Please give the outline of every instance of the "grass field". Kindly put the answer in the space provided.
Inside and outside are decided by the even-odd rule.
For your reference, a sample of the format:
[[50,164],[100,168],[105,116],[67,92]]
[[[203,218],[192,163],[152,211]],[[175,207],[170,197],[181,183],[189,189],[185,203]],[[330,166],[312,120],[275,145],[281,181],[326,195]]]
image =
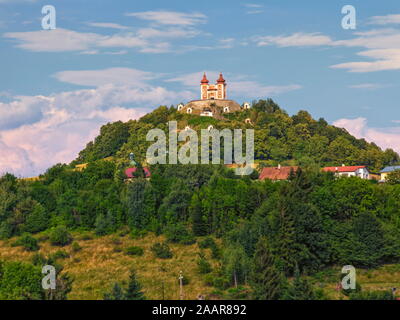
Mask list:
[[[179,285],[178,278],[180,270],[189,279],[189,283],[184,286],[184,299],[195,299],[201,294],[210,299],[219,297],[213,294],[214,288],[206,285],[204,281],[204,275],[199,274],[197,270],[197,262],[199,249],[197,244],[189,245],[170,244],[174,257],[170,259],[156,259],[150,249],[153,244],[166,240],[161,236],[157,237],[151,234],[142,239],[132,239],[129,235],[121,236],[114,235],[83,240],[82,234],[75,234],[75,240],[82,248],[79,252],[73,252],[71,245],[61,248],[69,253],[70,257],[59,261],[64,267],[63,272],[67,272],[74,277],[73,289],[67,298],[72,299],[86,299],[91,300],[102,299],[105,292],[109,291],[114,282],[123,282],[128,279],[130,267],[135,267],[147,299],[179,299]],[[393,287],[400,288],[400,265],[386,265],[377,269],[371,270],[357,269],[357,280],[361,285],[363,290],[387,290]],[[344,297],[336,288],[341,267],[337,266],[319,273],[310,278],[315,287],[321,288],[330,299],[343,299]],[[10,246],[16,239],[10,239],[6,241],[0,241],[0,260],[30,262],[35,253],[27,252],[21,247]],[[48,240],[40,242],[40,253],[46,256],[57,251],[60,247],[51,246]],[[124,249],[131,246],[138,246],[144,249],[144,256],[129,256],[124,253]],[[218,262],[212,259],[208,248],[205,252],[209,262],[213,263],[213,268],[218,268]]]
[[[102,299],[105,292],[109,291],[114,282],[120,282],[128,280],[130,267],[134,267],[148,299],[179,299],[179,272],[183,270],[183,275],[189,278],[189,283],[184,286],[184,299],[196,299],[199,294],[208,296],[214,289],[205,285],[201,275],[197,271],[197,262],[199,249],[197,244],[189,245],[170,244],[174,257],[170,259],[155,259],[150,249],[154,243],[163,241],[164,237],[157,237],[153,235],[149,235],[142,239],[133,240],[128,236],[118,237],[114,235],[88,240],[76,240],[82,249],[74,253],[70,245],[61,248],[69,253],[70,257],[59,261],[64,267],[63,272],[67,272],[74,277],[73,291],[68,295],[68,299]],[[0,260],[19,261],[30,262],[34,253],[25,251],[20,247],[11,247],[15,239],[0,242]],[[122,251],[129,246],[141,246],[144,250],[144,256],[128,256]],[[39,252],[46,256],[60,249],[60,247],[51,246],[48,241],[40,242],[41,247]],[[206,256],[210,257],[210,252],[206,249]],[[216,264],[212,259],[208,259],[212,263]]]

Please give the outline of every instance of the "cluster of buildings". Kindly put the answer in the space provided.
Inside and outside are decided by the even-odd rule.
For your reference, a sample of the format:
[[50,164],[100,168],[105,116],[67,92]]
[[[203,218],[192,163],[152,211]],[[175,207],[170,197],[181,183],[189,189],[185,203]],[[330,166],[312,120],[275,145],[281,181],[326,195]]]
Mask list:
[[[368,170],[367,166],[347,166],[343,165],[335,167],[326,167],[322,168],[322,172],[333,172],[336,176],[341,177],[358,177],[362,179],[372,180],[376,180],[380,182],[386,182],[388,174],[396,170],[400,170],[400,166],[390,166],[386,167],[378,173],[373,173]],[[287,180],[289,176],[292,171],[296,172],[299,167],[295,166],[279,166],[277,167],[266,167],[261,170],[260,174],[259,179],[262,180],[268,179],[276,181],[281,180]]]

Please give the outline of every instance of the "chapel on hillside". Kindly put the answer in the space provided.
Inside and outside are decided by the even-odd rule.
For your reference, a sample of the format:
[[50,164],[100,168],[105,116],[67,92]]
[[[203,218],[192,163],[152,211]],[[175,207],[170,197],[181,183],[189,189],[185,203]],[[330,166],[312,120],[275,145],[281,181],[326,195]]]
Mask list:
[[227,99],[227,83],[221,72],[215,84],[210,84],[205,72],[202,79],[200,82],[200,100],[195,100],[191,101],[185,105],[182,104],[178,105],[178,111],[184,113],[212,117],[219,119],[224,119],[223,114],[243,111],[250,108],[250,104],[246,102],[242,106],[232,100]]

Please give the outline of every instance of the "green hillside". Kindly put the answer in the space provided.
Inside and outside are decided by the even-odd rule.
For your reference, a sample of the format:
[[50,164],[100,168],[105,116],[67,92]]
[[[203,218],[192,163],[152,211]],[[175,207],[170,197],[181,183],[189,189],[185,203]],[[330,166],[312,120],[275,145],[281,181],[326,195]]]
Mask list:
[[[274,165],[278,163],[296,165],[308,165],[312,164],[337,166],[342,164],[351,165],[368,165],[372,171],[376,171],[387,165],[399,162],[399,157],[391,148],[383,151],[373,143],[369,143],[362,139],[357,139],[344,130],[330,125],[323,119],[314,120],[307,111],[299,111],[296,115],[290,116],[275,103],[271,100],[261,100],[254,103],[251,109],[246,111],[227,115],[227,120],[223,121],[212,118],[179,113],[175,108],[160,107],[137,121],[121,122],[110,123],[102,127],[99,136],[82,150],[74,163],[83,163],[101,159],[110,156],[115,156],[119,159],[127,159],[131,151],[143,161],[147,148],[150,144],[145,138],[148,131],[153,128],[167,129],[167,122],[173,120],[178,121],[178,128],[182,129],[189,125],[193,130],[205,129],[211,124],[217,129],[231,128],[239,129],[251,128],[255,129],[255,159],[264,161],[268,164]],[[252,124],[246,124],[244,119],[250,119]]]
[[[337,178],[331,173],[320,172],[321,165],[367,165],[374,170],[398,162],[399,156],[391,150],[383,151],[375,145],[353,137],[343,130],[329,125],[322,119],[315,121],[305,110],[291,117],[272,101],[255,102],[251,110],[229,115],[224,121],[178,113],[174,108],[161,107],[137,121],[119,122],[103,126],[99,136],[84,149],[73,163],[55,165],[37,180],[25,181],[8,174],[0,178],[0,299],[45,299],[51,297],[77,299],[132,299],[137,298],[158,299],[163,298],[176,299],[178,271],[184,270],[186,298],[195,299],[198,294],[204,294],[209,299],[233,298],[238,299],[387,299],[389,287],[398,284],[398,265],[400,261],[400,185],[396,179],[384,184],[357,178]],[[300,164],[301,170],[292,173],[287,181],[259,181],[256,175],[239,177],[223,165],[150,165],[151,178],[146,180],[140,166],[149,143],[144,140],[148,130],[157,127],[165,130],[169,120],[177,120],[180,129],[187,125],[196,130],[212,125],[216,128],[255,128],[256,159],[264,164]],[[357,292],[341,292],[334,289],[340,279],[341,267],[349,264],[354,265],[361,276]],[[41,269],[44,264],[54,265],[58,271],[59,290],[51,295],[40,288]],[[135,154],[139,169],[135,178],[127,184],[123,172],[128,166],[131,151]],[[82,170],[74,170],[75,164],[88,163]],[[244,123],[250,117],[252,124]]]

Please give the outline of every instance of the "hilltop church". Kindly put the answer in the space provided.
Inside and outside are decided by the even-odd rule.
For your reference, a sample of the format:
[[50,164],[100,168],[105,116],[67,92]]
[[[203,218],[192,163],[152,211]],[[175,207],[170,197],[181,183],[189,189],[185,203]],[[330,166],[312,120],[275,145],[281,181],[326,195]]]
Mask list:
[[219,119],[223,119],[224,118],[223,114],[236,112],[245,110],[250,108],[250,103],[244,103],[242,107],[235,101],[227,99],[227,83],[222,74],[220,74],[215,84],[210,84],[205,73],[200,83],[200,100],[195,100],[191,101],[185,105],[180,104],[178,107],[178,111],[184,113],[212,117]]

